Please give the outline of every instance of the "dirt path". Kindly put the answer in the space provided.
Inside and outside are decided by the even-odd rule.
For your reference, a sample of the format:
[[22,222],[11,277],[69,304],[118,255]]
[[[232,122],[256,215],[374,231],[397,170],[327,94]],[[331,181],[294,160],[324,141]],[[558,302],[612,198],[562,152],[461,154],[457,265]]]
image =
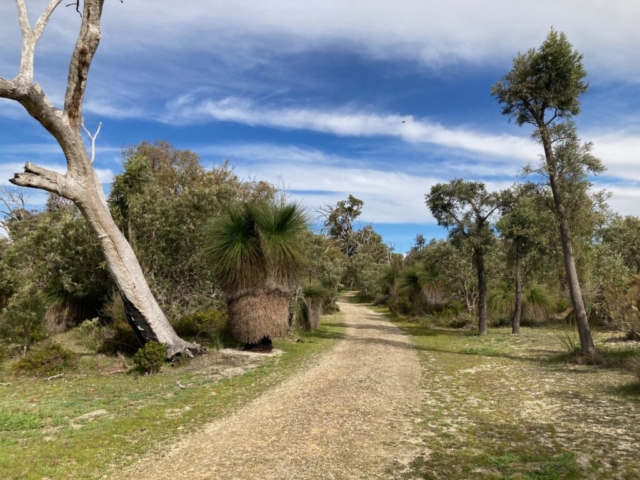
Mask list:
[[364,479],[389,478],[388,469],[400,451],[400,443],[411,430],[411,420],[407,414],[418,409],[420,404],[420,365],[418,356],[407,336],[383,317],[362,306],[343,302],[339,304],[345,315],[346,337],[318,360],[316,364],[269,391],[232,415],[215,421],[171,448],[164,456],[152,455],[124,471],[122,478],[174,479]]

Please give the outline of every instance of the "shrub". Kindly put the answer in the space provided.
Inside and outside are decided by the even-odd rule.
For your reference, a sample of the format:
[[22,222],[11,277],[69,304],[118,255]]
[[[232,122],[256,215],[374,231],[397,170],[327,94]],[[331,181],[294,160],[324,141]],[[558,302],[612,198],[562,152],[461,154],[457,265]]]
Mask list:
[[101,353],[114,354],[119,352],[126,353],[134,353],[140,348],[141,344],[127,320],[124,304],[121,297],[117,291],[113,291],[109,301],[105,305],[102,314],[110,321],[109,325],[105,326],[101,333],[102,337],[102,341],[97,350]]
[[46,303],[43,297],[38,291],[34,285],[21,290],[12,297],[7,307],[2,313],[2,319],[0,319],[0,337],[9,343],[15,343],[29,347],[34,342],[44,339],[46,335],[43,322],[46,311]]
[[166,358],[166,349],[165,345],[154,341],[151,341],[146,343],[144,347],[140,348],[133,357],[133,362],[139,370],[149,374],[154,374],[159,372]]
[[172,322],[172,326],[178,335],[183,338],[197,338],[199,341],[206,340],[213,346],[220,344],[220,340],[226,332],[227,320],[227,316],[225,312],[220,310],[213,309],[209,310],[201,311],[180,318]]
[[95,318],[91,320],[86,320],[73,330],[75,336],[79,344],[95,352],[99,350],[112,332],[111,330],[101,324],[99,318]]
[[75,368],[77,364],[77,356],[72,352],[55,343],[48,343],[39,348],[35,348],[29,351],[13,365],[12,369],[15,373],[36,376],[49,376],[64,372]]

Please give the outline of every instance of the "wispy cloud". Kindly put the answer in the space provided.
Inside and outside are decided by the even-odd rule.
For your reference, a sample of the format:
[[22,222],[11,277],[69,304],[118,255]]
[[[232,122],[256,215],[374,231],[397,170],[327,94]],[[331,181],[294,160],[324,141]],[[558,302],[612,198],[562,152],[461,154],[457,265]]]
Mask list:
[[309,130],[341,136],[368,137],[380,136],[393,137],[412,143],[426,143],[471,151],[483,155],[505,157],[528,161],[535,159],[539,150],[530,139],[509,135],[484,134],[461,128],[449,128],[431,121],[398,114],[382,114],[365,112],[347,108],[330,110],[295,108],[261,107],[248,100],[230,97],[219,100],[198,100],[193,94],[181,97],[169,105],[169,113],[162,118],[167,123],[185,124],[210,120],[233,122],[249,125],[294,130]]

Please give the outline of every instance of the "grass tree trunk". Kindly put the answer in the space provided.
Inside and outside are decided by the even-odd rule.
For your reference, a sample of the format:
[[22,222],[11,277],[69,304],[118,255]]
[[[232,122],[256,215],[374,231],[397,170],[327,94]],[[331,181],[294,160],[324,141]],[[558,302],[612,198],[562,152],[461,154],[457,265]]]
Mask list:
[[477,272],[478,284],[478,317],[479,335],[483,336],[487,335],[488,329],[487,306],[487,289],[486,272],[484,260],[484,252],[479,247],[474,250],[474,259]]
[[516,254],[515,269],[515,307],[513,316],[512,321],[512,334],[516,334],[516,335],[520,333],[520,326],[523,307],[522,309],[523,304],[522,300],[523,286],[520,261],[520,258],[518,254]]
[[251,290],[237,293],[228,297],[228,319],[230,332],[234,339],[249,345],[255,345],[270,339],[286,336],[288,328],[290,292],[274,290],[267,292],[262,290],[258,291]]
[[320,325],[320,321],[322,312],[323,299],[309,299],[307,303],[309,312],[309,330],[315,330],[319,329]]
[[566,277],[581,345],[582,354],[592,357],[595,353],[595,348],[590,329],[576,269],[568,220],[563,202],[561,197],[557,178],[555,157],[548,132],[543,131],[541,136],[543,143],[549,178],[560,234]]
[[95,135],[89,135],[93,143],[90,155],[83,142],[82,131],[84,124],[82,106],[89,69],[101,37],[100,22],[104,0],[84,0],[81,28],[71,60],[63,110],[54,107],[41,88],[33,79],[33,65],[35,46],[55,8],[60,4],[62,0],[51,0],[33,29],[30,25],[24,0],[16,0],[23,39],[20,72],[12,81],[0,77],[0,97],[16,101],[56,139],[66,157],[68,170],[64,175],[27,163],[23,173],[17,173],[11,181],[14,185],[45,190],[73,201],[83,214],[88,224],[99,240],[108,267],[122,296],[129,321],[139,339],[144,342],[153,340],[166,345],[168,358],[180,353],[196,352],[200,350],[198,345],[186,342],[178,337],[160,308],[150,290],[138,261],[131,247],[114,222],[107,205],[101,184],[93,167],[95,151]]

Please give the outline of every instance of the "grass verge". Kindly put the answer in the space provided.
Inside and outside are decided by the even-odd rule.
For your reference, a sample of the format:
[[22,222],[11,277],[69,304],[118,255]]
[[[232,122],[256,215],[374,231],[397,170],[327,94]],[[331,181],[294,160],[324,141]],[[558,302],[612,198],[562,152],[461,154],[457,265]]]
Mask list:
[[269,388],[283,381],[334,344],[341,333],[341,314],[324,317],[321,330],[314,332],[300,332],[300,342],[293,340],[276,341],[274,346],[284,351],[283,355],[263,360],[260,365],[243,373],[236,365],[219,365],[216,353],[198,358],[191,363],[179,368],[166,367],[158,375],[106,374],[114,365],[114,358],[87,354],[81,357],[79,371],[49,380],[11,376],[4,372],[0,373],[0,470],[3,479],[32,478],[109,478],[109,472],[131,463],[151,449],[167,445],[207,423],[242,406]]
[[[640,391],[634,378],[618,368],[569,363],[557,330],[546,328],[523,329],[521,336],[513,336],[507,328],[490,329],[489,336],[480,337],[469,331],[438,328],[388,315],[391,320],[411,336],[423,364],[423,401],[421,410],[414,420],[414,431],[404,447],[413,454],[395,473],[401,478],[446,479],[633,479],[640,478],[640,458],[637,447],[640,442]],[[600,347],[613,359],[626,357],[629,346],[604,345]],[[373,307],[377,311],[387,313],[384,309]]]

